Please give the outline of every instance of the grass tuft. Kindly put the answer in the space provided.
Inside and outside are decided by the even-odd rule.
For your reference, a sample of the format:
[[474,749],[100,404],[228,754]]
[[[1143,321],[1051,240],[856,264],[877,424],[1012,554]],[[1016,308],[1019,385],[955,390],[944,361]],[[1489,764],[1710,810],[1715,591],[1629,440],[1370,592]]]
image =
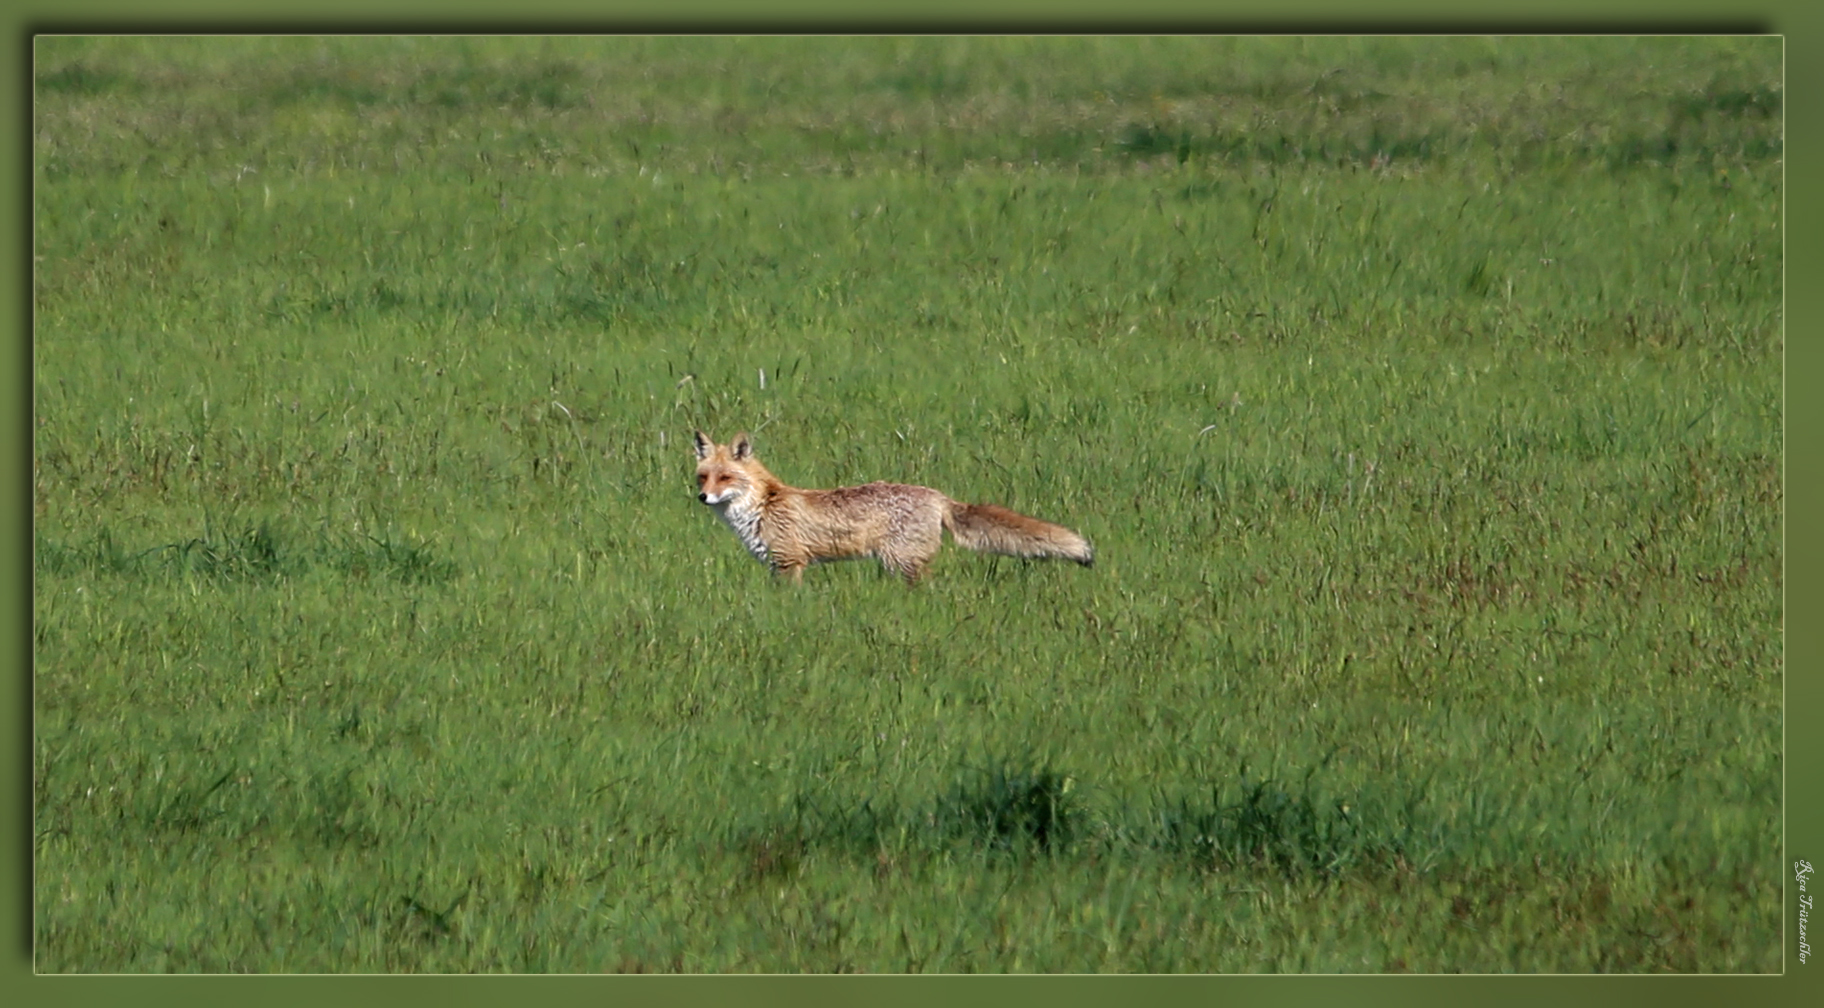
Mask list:
[[1355,800],[1326,797],[1313,791],[1310,772],[1290,791],[1271,779],[1251,779],[1243,766],[1226,799],[1223,785],[1212,785],[1207,800],[1181,798],[1160,814],[1157,844],[1206,867],[1230,870],[1264,866],[1295,877],[1309,872],[1330,877],[1355,868],[1382,868],[1406,857],[1400,834],[1411,834],[1411,824],[1392,836],[1369,826],[1381,811]]
[[34,569],[47,575],[94,573],[137,580],[197,579],[222,584],[240,582],[268,584],[323,569],[349,579],[385,578],[407,585],[444,584],[458,574],[454,562],[438,554],[434,544],[366,534],[304,533],[288,532],[278,524],[262,521],[235,529],[137,549],[120,546],[106,527],[72,543],[37,534],[34,540]]
[[1022,762],[991,761],[988,765],[975,767],[937,802],[929,818],[937,834],[957,837],[997,851],[1060,853],[1073,844],[1085,820],[1073,793],[1075,779],[1051,767]]

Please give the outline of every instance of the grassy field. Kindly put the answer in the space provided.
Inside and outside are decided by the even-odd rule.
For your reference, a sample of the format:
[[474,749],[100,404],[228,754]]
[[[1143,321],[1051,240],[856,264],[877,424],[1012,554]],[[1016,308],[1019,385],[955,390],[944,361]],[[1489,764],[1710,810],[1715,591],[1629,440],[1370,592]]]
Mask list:
[[[1768,971],[1780,968],[1781,52],[1778,39],[58,39],[39,39],[35,72],[35,962],[40,971]],[[1096,542],[1094,570],[946,550],[913,592],[868,562],[816,567],[797,590],[775,583],[693,497],[690,431],[751,431],[767,465],[800,487],[895,479],[1061,521]]]

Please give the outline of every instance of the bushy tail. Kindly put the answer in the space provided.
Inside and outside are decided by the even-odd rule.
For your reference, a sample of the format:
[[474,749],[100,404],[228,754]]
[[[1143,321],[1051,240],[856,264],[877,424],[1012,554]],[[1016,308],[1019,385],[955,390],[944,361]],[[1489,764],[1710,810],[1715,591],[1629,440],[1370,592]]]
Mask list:
[[1064,527],[1029,517],[996,505],[968,504],[952,501],[943,524],[958,544],[973,550],[1031,558],[1060,558],[1073,560],[1085,566],[1092,566],[1094,558],[1093,546],[1080,535]]

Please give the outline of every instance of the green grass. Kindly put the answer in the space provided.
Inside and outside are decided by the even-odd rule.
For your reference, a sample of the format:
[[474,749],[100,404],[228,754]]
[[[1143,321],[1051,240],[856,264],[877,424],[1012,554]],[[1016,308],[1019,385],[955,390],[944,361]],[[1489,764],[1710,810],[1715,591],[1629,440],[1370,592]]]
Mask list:
[[[35,938],[40,971],[1777,971],[1781,610],[1781,48],[1773,39],[113,39],[39,39],[35,135]],[[690,431],[754,431],[760,457],[797,486],[905,480],[1071,525],[1097,544],[1094,570],[945,551],[914,592],[866,562],[815,567],[799,590],[776,584],[692,497]]]

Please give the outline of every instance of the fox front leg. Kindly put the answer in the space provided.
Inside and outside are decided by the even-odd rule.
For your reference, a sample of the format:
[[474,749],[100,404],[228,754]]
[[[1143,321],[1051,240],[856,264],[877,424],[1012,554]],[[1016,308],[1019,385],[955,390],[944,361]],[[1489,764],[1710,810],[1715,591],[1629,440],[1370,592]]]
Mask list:
[[776,576],[780,578],[788,578],[793,585],[798,585],[802,584],[804,570],[807,565],[805,560],[796,557],[775,555],[772,560],[772,566]]

